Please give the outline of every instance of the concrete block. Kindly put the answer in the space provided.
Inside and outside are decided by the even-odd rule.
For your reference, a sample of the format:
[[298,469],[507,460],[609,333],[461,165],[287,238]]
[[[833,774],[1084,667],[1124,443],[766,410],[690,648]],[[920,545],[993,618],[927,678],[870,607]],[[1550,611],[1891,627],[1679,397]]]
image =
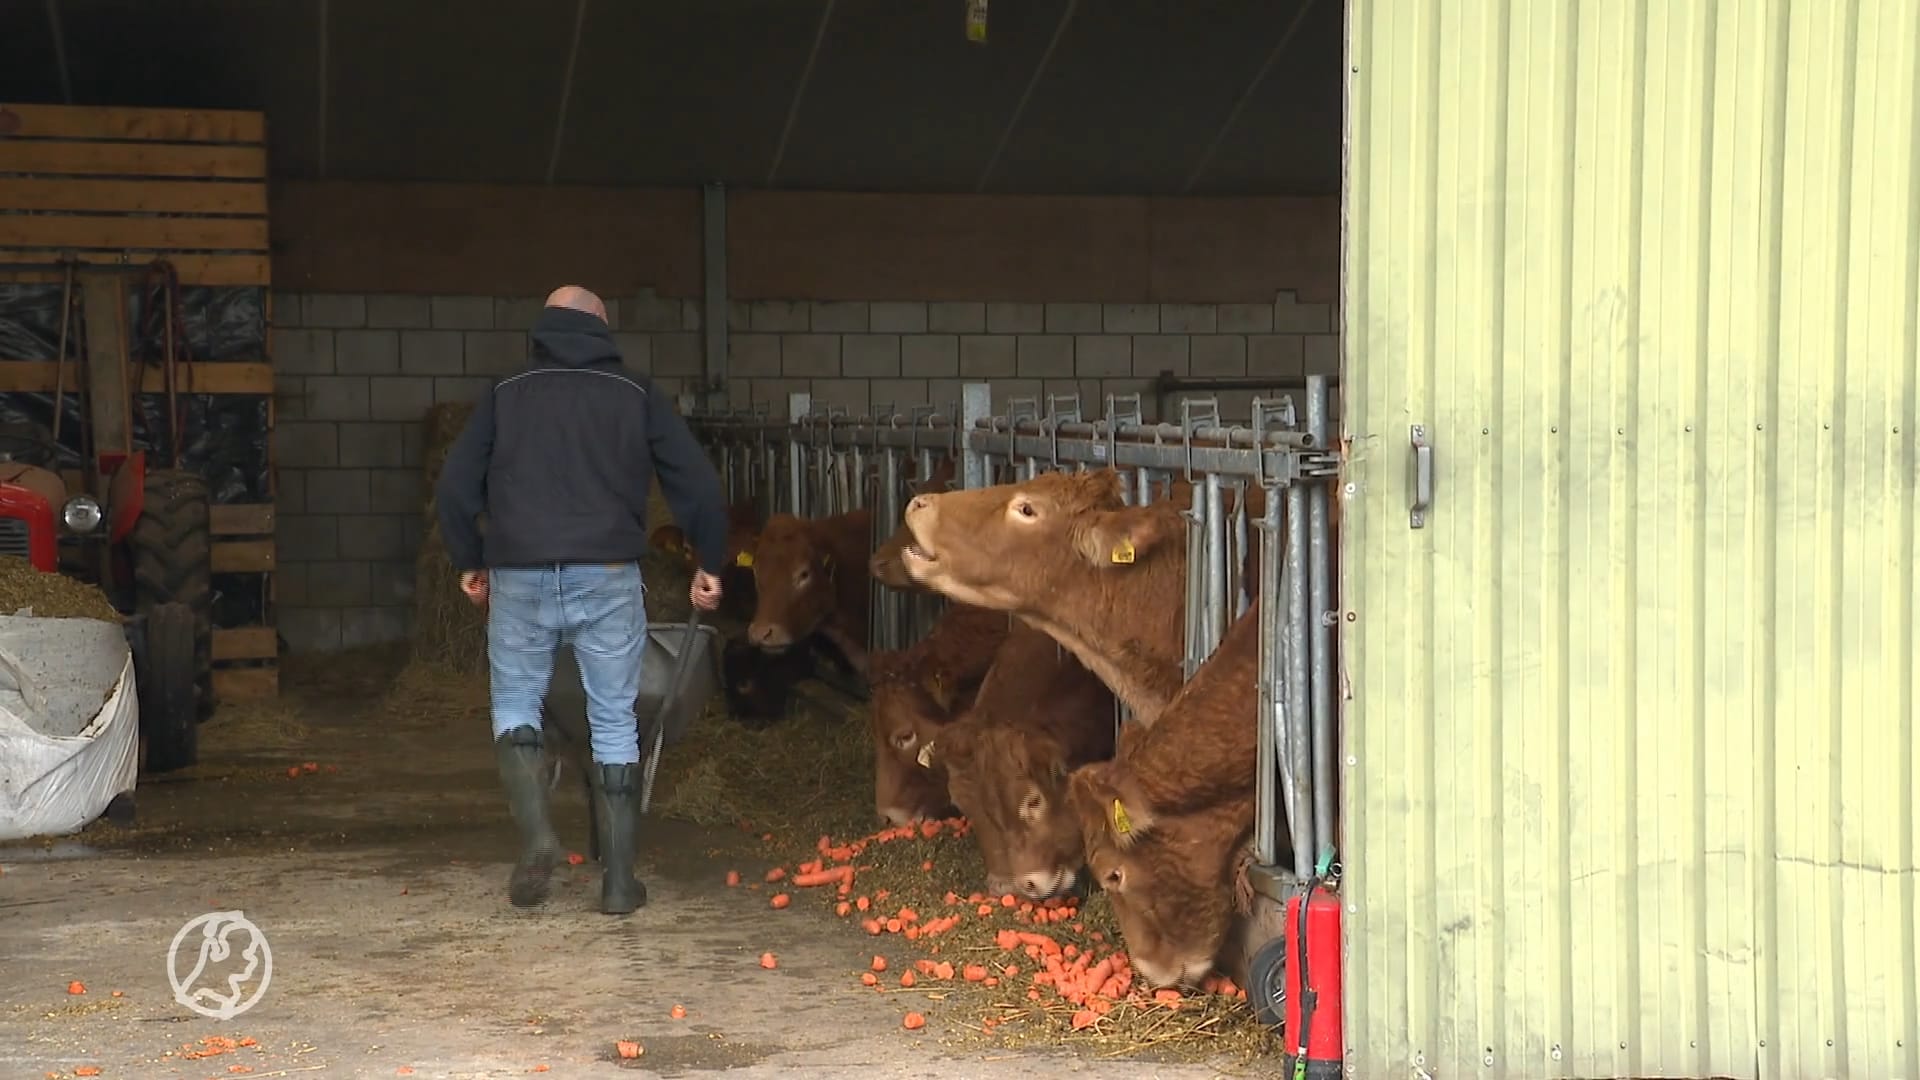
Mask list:
[[340,555],[342,559],[373,561],[395,561],[405,558],[404,534],[401,515],[393,514],[343,516],[338,519]]
[[275,537],[276,558],[278,562],[299,563],[338,558],[338,519],[331,515],[301,515],[277,513]]
[[831,407],[843,408],[852,416],[864,415],[870,409],[869,383],[866,379],[843,378],[813,379],[809,388],[815,410],[824,410]]
[[1083,376],[1104,377],[1130,375],[1132,370],[1132,339],[1125,335],[1092,334],[1080,336],[1074,339],[1075,374]]
[[857,333],[846,335],[842,340],[842,373],[850,377],[897,377],[901,372],[901,339],[899,335]]
[[1246,374],[1247,362],[1247,338],[1240,335],[1198,335],[1190,338],[1190,359],[1191,373],[1196,376],[1240,376]]
[[1004,378],[1013,376],[1017,373],[1016,338],[1009,336],[966,335],[959,339],[959,374],[963,379]]
[[815,332],[860,333],[868,332],[870,327],[870,316],[868,304],[864,302],[835,301],[831,302],[810,302],[809,307],[810,329]]
[[[341,647],[340,613],[336,610],[308,607],[296,607],[282,606],[276,613],[276,630],[286,640],[289,652],[308,654],[338,652]],[[283,599],[282,604],[289,603]]]
[[1218,330],[1224,333],[1270,333],[1273,329],[1273,306],[1269,304],[1223,304],[1218,307]]
[[483,330],[493,328],[493,298],[486,296],[435,296],[430,300],[431,326],[438,329]]
[[1039,333],[1045,330],[1045,310],[1043,304],[994,302],[986,304],[987,332],[995,334]]
[[1216,332],[1218,323],[1217,308],[1210,304],[1163,304],[1160,308],[1160,332],[1164,334],[1184,333],[1191,334]]
[[274,490],[273,497],[276,507],[276,514],[299,514],[305,512],[305,483],[306,473],[303,469],[285,467],[284,456],[273,472]]
[[928,303],[928,331],[934,333],[960,334],[983,333],[987,330],[986,305],[982,302],[945,301]]
[[751,306],[747,301],[731,300],[727,304],[728,312],[728,325],[730,332],[742,332],[751,330]]
[[279,466],[290,469],[333,468],[339,465],[339,449],[337,425],[329,422],[301,422],[277,422],[274,431],[275,460]]
[[1247,373],[1253,376],[1298,376],[1304,373],[1304,338],[1300,335],[1256,335],[1249,338]]
[[464,370],[466,374],[502,377],[520,372],[530,365],[529,338],[523,331],[492,331],[468,332],[464,335]]
[[375,469],[370,471],[368,478],[369,497],[365,509],[359,512],[379,514],[422,515],[431,496],[425,489],[424,477],[419,469]]
[[392,375],[400,372],[399,336],[396,330],[341,330],[335,334],[335,371],[342,375]]
[[1176,375],[1187,375],[1189,367],[1189,338],[1184,335],[1141,335],[1133,337],[1133,373],[1137,376],[1156,376],[1166,370]]
[[405,329],[425,329],[432,325],[429,299],[425,296],[396,294],[371,294],[366,297],[367,326],[374,328]]
[[401,432],[402,456],[402,466],[411,469],[418,469],[423,467],[427,432],[425,424],[416,420],[412,422],[398,423],[394,425]]
[[311,606],[317,608],[341,608],[367,605],[370,598],[370,571],[366,562],[350,561],[311,562],[308,568],[308,599]]
[[366,468],[311,470],[307,480],[307,510],[314,514],[362,514],[371,512],[370,477]]
[[458,375],[464,373],[464,333],[458,331],[410,330],[401,332],[399,340],[401,370],[404,374],[421,376]]
[[769,418],[787,418],[788,395],[797,392],[811,392],[810,380],[787,378],[751,379],[747,396],[740,405],[763,404],[767,407]]
[[1297,291],[1293,290],[1280,290],[1275,292],[1275,306],[1286,306],[1293,305],[1298,303]]
[[686,331],[700,331],[704,325],[704,300],[687,299],[681,301],[681,320],[679,329]]
[[884,378],[871,380],[867,388],[872,410],[884,410],[886,406],[892,406],[892,411],[902,417],[910,416],[913,408],[930,403],[927,379]]
[[340,425],[340,466],[346,468],[400,468],[406,465],[403,433],[407,425],[400,423],[344,423]]
[[791,377],[832,377],[840,374],[841,354],[841,338],[836,335],[795,334],[782,334],[782,374]]
[[1305,340],[1304,375],[1338,375],[1340,362],[1337,335],[1329,334],[1308,335]]
[[433,379],[435,404],[453,402],[474,403],[483,395],[490,392],[495,380],[482,376],[441,376]]
[[275,374],[274,379],[274,391],[273,398],[276,422],[305,420],[306,386],[304,377]]
[[1022,335],[1017,338],[1017,374],[1022,377],[1065,378],[1075,375],[1074,358],[1074,338],[1064,335]]
[[958,408],[963,392],[963,381],[957,378],[927,379],[927,404],[932,405],[941,416],[958,416]]
[[307,605],[307,569],[309,564],[278,562],[275,568],[272,584],[277,612],[278,627],[284,637],[285,618],[291,609],[302,608]]
[[[544,311],[545,301],[543,297],[531,297],[495,298],[493,302],[493,325],[502,330],[529,331]],[[619,325],[616,319],[611,325]]]
[[1096,303],[1050,303],[1045,305],[1045,332],[1052,334],[1098,333],[1103,329],[1102,310],[1101,305]]
[[956,377],[959,372],[959,337],[951,334],[920,334],[901,338],[901,375],[908,377]]
[[809,329],[809,310],[806,304],[786,301],[758,300],[750,302],[750,330],[761,332],[803,332]]
[[1326,304],[1277,303],[1274,308],[1274,330],[1279,333],[1324,334],[1333,332],[1330,306]]
[[678,299],[661,297],[649,291],[622,300],[620,325],[623,329],[635,331],[677,331],[681,328],[683,318]]
[[304,294],[302,308],[302,321],[306,328],[356,328],[368,325],[365,298],[358,294]]
[[310,376],[306,386],[306,415],[313,420],[366,420],[370,414],[370,382],[367,376]]
[[276,328],[271,331],[271,364],[276,372],[292,375],[331,374],[335,372],[334,332],[330,330]]
[[654,358],[651,334],[636,332],[614,332],[613,337],[622,359],[622,367],[629,372],[648,374],[653,370]]
[[371,386],[370,419],[376,421],[420,423],[434,402],[434,379],[423,376],[395,376],[373,380]]
[[1158,304],[1105,304],[1103,308],[1103,329],[1108,333],[1138,334],[1143,333],[1156,333],[1160,330]]
[[269,290],[266,297],[268,318],[272,326],[288,328],[300,328],[304,326],[304,296],[297,290],[282,288]]
[[410,607],[403,605],[389,605],[351,608],[340,611],[342,649],[349,649],[408,641]]
[[730,333],[728,338],[729,358],[728,373],[730,377],[771,377],[779,375],[781,368],[781,349],[779,336],[774,334]]
[[655,334],[652,341],[651,375],[659,376],[682,377],[696,377],[703,373],[704,341],[699,333],[676,332]]
[[928,331],[928,304],[918,301],[879,301],[868,304],[870,327],[873,332],[903,334],[922,334]]
[[1043,412],[1045,404],[1041,379],[996,379],[991,386],[991,398],[993,414],[997,416],[1007,415],[1010,403],[1014,399],[1033,399]]

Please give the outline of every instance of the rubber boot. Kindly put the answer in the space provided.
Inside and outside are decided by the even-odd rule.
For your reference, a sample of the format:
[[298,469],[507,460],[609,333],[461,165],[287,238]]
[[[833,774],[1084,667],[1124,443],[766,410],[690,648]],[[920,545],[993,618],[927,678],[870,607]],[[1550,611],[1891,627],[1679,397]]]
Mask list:
[[551,876],[560,856],[560,844],[551,824],[547,798],[547,770],[543,768],[541,731],[524,724],[500,736],[495,743],[497,761],[513,817],[519,827],[522,850],[511,876],[509,893],[512,904],[524,908],[536,906],[547,900]]
[[603,872],[601,907],[602,913],[620,915],[630,913],[647,902],[646,888],[633,874],[636,835],[637,791],[641,768],[638,764],[614,765],[596,764],[595,809],[598,824]]

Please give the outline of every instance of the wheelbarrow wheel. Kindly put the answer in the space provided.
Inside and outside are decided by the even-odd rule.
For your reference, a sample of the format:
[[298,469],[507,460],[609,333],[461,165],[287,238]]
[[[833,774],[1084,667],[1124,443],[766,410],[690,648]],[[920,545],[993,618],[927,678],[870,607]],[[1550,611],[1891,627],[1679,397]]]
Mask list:
[[1288,940],[1284,935],[1269,940],[1256,951],[1249,965],[1247,995],[1258,1022],[1284,1034],[1286,1010],[1286,989]]

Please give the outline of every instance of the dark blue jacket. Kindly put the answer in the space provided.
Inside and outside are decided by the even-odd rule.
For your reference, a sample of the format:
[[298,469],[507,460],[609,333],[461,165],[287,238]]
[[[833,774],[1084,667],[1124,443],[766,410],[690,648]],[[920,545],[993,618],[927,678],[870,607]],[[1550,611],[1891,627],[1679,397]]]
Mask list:
[[[592,314],[548,306],[531,330],[532,364],[526,371],[500,380],[477,403],[472,416],[450,450],[435,489],[442,542],[455,569],[637,561],[648,547],[647,505],[652,479],[657,472],[668,504],[687,535],[704,570],[718,576],[725,565],[727,516],[718,474],[681,417],[647,377],[626,372],[607,324]],[[484,542],[476,521],[483,511],[487,520]]]

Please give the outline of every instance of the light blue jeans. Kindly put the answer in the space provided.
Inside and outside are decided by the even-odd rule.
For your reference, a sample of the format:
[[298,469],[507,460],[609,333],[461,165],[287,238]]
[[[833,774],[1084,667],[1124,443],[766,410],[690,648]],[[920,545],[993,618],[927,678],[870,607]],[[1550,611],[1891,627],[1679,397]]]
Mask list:
[[585,694],[593,760],[601,764],[637,764],[640,759],[635,710],[648,631],[639,564],[618,564],[574,564],[543,568],[497,568],[489,571],[488,645],[494,739],[523,724],[540,729],[542,706],[552,674],[556,650],[563,642],[573,646]]

